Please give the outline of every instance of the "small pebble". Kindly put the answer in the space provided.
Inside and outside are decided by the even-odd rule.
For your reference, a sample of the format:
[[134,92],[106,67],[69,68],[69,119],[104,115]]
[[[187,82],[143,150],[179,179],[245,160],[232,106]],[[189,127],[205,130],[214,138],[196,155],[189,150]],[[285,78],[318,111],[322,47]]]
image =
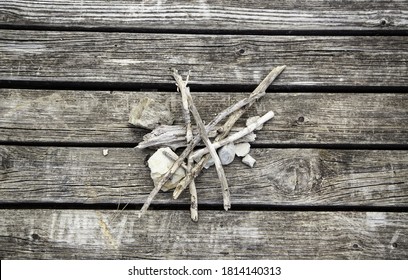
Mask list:
[[103,149],[103,156],[107,156],[109,152],[109,150],[107,149]]
[[248,143],[238,143],[240,144],[235,144],[235,152],[237,156],[242,157],[246,156],[249,153],[250,149],[250,144]]
[[256,161],[251,155],[247,154],[242,160],[242,162],[252,168],[256,162]]

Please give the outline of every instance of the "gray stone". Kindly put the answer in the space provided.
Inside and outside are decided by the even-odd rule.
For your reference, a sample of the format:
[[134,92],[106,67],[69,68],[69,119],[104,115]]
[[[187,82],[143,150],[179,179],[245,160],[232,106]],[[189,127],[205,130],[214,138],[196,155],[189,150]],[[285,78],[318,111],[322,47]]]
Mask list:
[[139,101],[139,103],[132,108],[129,117],[129,122],[135,126],[153,130],[153,129],[162,124],[171,125],[173,124],[174,118],[170,110],[168,102],[157,102],[153,99],[145,97]]
[[235,156],[235,147],[233,143],[231,143],[222,147],[218,150],[218,154],[222,165],[227,165],[231,163],[234,160]]
[[242,157],[246,156],[249,153],[250,149],[250,144],[248,143],[237,143],[239,144],[235,144],[235,152],[237,156]]

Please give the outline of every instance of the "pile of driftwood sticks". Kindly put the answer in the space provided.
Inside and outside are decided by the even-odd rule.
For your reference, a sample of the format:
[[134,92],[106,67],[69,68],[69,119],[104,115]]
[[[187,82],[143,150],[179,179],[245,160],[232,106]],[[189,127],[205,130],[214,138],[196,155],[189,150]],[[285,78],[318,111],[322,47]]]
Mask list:
[[[179,72],[173,68],[172,75],[175,80],[182,99],[182,109],[185,122],[184,137],[183,136],[185,149],[179,156],[173,154],[165,153],[174,163],[163,175],[149,195],[139,213],[139,217],[145,213],[155,196],[166,183],[176,172],[179,168],[183,168],[185,172],[185,176],[177,185],[174,190],[173,197],[177,198],[188,186],[190,191],[191,203],[190,211],[192,220],[197,222],[198,218],[197,192],[194,180],[200,173],[209,160],[213,159],[221,185],[224,209],[227,210],[231,207],[229,188],[222,164],[218,155],[216,149],[245,137],[274,116],[272,111],[267,112],[266,114],[244,128],[231,134],[234,125],[249,108],[260,98],[265,95],[265,91],[269,86],[279,75],[284,70],[286,66],[279,66],[272,70],[249,96],[232,105],[221,112],[210,122],[205,126],[191,96],[189,86],[187,88],[188,78],[184,81]],[[191,113],[198,128],[198,133],[194,133],[190,113]],[[141,142],[137,148],[144,148],[150,146],[149,143]],[[193,150],[202,141],[206,147],[198,150]],[[208,134],[215,131],[215,140],[211,142]],[[218,128],[216,127],[221,121],[228,117],[223,125]],[[163,143],[172,142],[162,136]]]

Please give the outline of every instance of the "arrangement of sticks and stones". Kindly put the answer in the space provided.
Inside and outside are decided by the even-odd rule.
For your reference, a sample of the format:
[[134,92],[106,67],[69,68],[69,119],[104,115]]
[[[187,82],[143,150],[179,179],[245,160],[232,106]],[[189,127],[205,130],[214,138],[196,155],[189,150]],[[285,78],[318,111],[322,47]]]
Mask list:
[[[142,141],[136,148],[142,149],[147,148],[158,149],[148,160],[148,165],[151,171],[151,175],[154,185],[153,189],[139,212],[139,218],[145,213],[155,196],[160,190],[165,191],[173,190],[173,198],[177,199],[188,186],[190,192],[191,202],[190,212],[192,221],[198,221],[198,203],[195,179],[204,168],[208,168],[214,165],[220,181],[224,207],[227,211],[231,206],[229,189],[223,166],[229,164],[234,160],[235,156],[242,157],[242,162],[252,168],[256,161],[250,154],[250,142],[254,141],[256,136],[254,131],[262,129],[263,124],[275,116],[273,111],[268,111],[262,116],[249,117],[246,121],[246,127],[238,128],[233,126],[251,106],[264,95],[267,88],[280,74],[287,66],[278,66],[271,71],[250,95],[220,112],[212,121],[205,125],[194,103],[190,90],[187,86],[189,76],[184,80],[176,69],[172,69],[172,75],[176,82],[177,90],[181,93],[182,109],[185,125],[173,125],[174,118],[168,106],[147,97],[142,99],[132,108],[129,118],[129,123],[139,127],[153,130],[144,136]],[[179,156],[174,152],[177,148],[185,148]],[[194,149],[201,144],[205,144],[205,148]],[[218,124],[227,117],[222,126]],[[196,124],[192,125],[191,114]]]

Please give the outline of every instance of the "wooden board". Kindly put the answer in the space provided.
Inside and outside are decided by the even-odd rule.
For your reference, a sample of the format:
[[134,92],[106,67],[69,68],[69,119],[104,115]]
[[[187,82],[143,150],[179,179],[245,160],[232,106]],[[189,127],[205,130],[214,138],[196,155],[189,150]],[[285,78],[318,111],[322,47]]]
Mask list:
[[115,211],[79,210],[0,210],[0,259],[34,258],[47,259],[134,259],[142,258],[155,259],[404,259],[408,258],[408,213],[366,212],[238,212],[201,211],[199,223],[191,223],[188,211],[152,211],[140,220],[133,211],[127,211],[114,220]]
[[[250,152],[257,161],[254,168],[247,167],[237,159],[230,165],[224,167],[231,190],[232,209],[239,209],[240,205],[274,206],[279,205],[306,206],[353,206],[408,207],[408,151],[339,150],[299,149],[254,149]],[[108,156],[103,156],[101,148],[46,147],[0,146],[0,203],[76,203],[80,204],[103,203],[114,204],[130,202],[141,205],[153,187],[148,168],[144,164],[149,152],[128,148],[109,148]],[[210,204],[217,205],[222,204],[220,185],[214,168],[210,168],[196,180],[198,191],[199,204],[204,205]],[[189,204],[188,193],[183,194],[179,200],[173,200],[170,192],[158,194],[153,203],[164,205]]]
[[255,30],[272,32],[288,30],[402,30],[408,27],[407,2],[402,0],[382,1],[357,0],[345,1],[304,0],[288,1],[281,0],[267,1],[224,1],[206,0],[138,1],[126,0],[116,1],[94,0],[78,0],[64,1],[46,0],[40,1],[18,0],[1,0],[0,22],[6,26],[39,26],[47,28],[77,28],[148,29],[161,30],[230,31],[238,32]]
[[[9,141],[24,143],[31,142],[40,143],[100,143],[101,145],[111,143],[127,143],[136,145],[148,131],[128,125],[128,115],[132,106],[138,103],[140,99],[147,96],[162,102],[168,101],[178,124],[183,124],[180,95],[176,93],[152,92],[65,91],[47,90],[0,89],[0,141],[5,142]],[[397,145],[408,142],[408,95],[404,93],[397,94],[387,93],[285,93],[271,92],[253,106],[253,108],[243,119],[255,115],[261,115],[272,109],[275,113],[274,119],[266,124],[257,134],[256,144],[270,145],[279,144],[305,145],[310,144],[322,144]],[[208,93],[193,93],[194,99],[204,120],[208,122],[219,112],[228,106],[249,95],[249,93],[230,93],[226,92]],[[237,125],[245,125],[242,121]]]
[[402,36],[373,37],[363,36],[270,36],[198,35],[131,33],[70,32],[42,31],[3,30],[0,45],[0,81],[6,82],[19,81],[44,82],[72,82],[71,86],[81,82],[108,83],[122,83],[139,88],[148,83],[150,87],[157,85],[175,85],[169,73],[169,67],[175,67],[185,71],[191,70],[191,85],[257,85],[274,66],[286,64],[288,67],[274,84],[284,86],[374,86],[405,87],[408,82],[408,41]]

